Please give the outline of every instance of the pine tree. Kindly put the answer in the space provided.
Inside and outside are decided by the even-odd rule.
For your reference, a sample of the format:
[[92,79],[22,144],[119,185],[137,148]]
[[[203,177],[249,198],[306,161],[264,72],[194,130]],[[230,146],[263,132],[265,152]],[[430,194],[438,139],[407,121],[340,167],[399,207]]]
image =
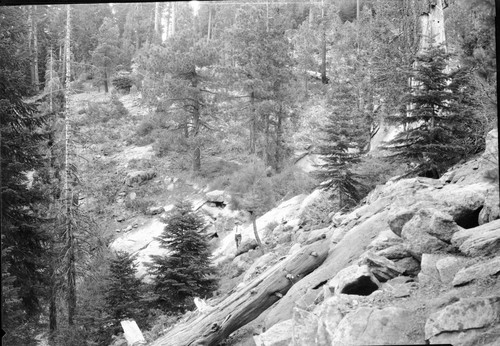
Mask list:
[[169,254],[165,256],[151,256],[153,261],[149,269],[154,278],[154,291],[158,296],[158,303],[160,307],[168,311],[178,311],[182,312],[193,307],[193,297],[205,297],[216,289],[217,285],[214,269],[211,265],[209,257],[211,256],[208,244],[208,239],[204,231],[204,223],[201,217],[194,213],[190,203],[182,201],[176,204],[176,208],[170,217],[166,220],[167,224],[163,233],[158,239],[162,247],[169,250]]
[[120,251],[115,254],[115,258],[111,260],[110,266],[109,281],[106,296],[106,300],[107,308],[113,319],[118,322],[122,319],[127,318],[136,318],[139,314],[141,281],[136,278],[136,265],[134,261],[135,258],[126,252]]
[[387,148],[395,153],[389,158],[399,160],[414,166],[410,173],[429,175],[436,178],[450,166],[469,155],[480,151],[484,145],[480,139],[483,135],[480,124],[474,114],[475,105],[472,99],[473,92],[468,71],[462,67],[447,73],[447,67],[451,54],[445,52],[444,47],[432,47],[422,54],[415,57],[415,66],[409,73],[414,82],[406,94],[401,105],[401,115],[388,117],[391,121],[404,125],[404,131],[388,144]]
[[98,81],[104,83],[105,92],[109,92],[109,79],[113,72],[118,60],[120,52],[119,45],[119,33],[118,26],[113,23],[112,19],[108,18],[105,18],[103,23],[99,29],[98,40],[98,45],[92,54],[92,60],[98,70],[98,74],[99,76]]
[[35,180],[29,185],[26,173],[43,168],[42,149],[47,138],[41,130],[47,119],[37,113],[35,105],[26,103],[23,99],[29,92],[28,61],[19,52],[24,40],[20,8],[0,8],[0,103],[1,125],[0,129],[1,191],[0,213],[2,237],[1,241],[2,255],[2,288],[2,327],[8,334],[1,340],[7,344],[26,344],[26,340],[31,337],[30,327],[23,329],[29,323],[34,321],[40,312],[47,284],[45,250],[50,238],[42,226],[44,222],[36,207],[45,203],[45,197]]
[[353,206],[361,199],[364,186],[359,175],[352,171],[352,165],[360,161],[360,154],[366,144],[368,131],[361,115],[356,106],[357,101],[354,88],[346,81],[336,83],[333,87],[332,96],[330,100],[331,112],[323,131],[324,136],[323,143],[319,148],[319,154],[322,155],[323,164],[319,165],[316,175],[321,181],[320,188],[334,193],[332,197],[338,197],[339,209]]

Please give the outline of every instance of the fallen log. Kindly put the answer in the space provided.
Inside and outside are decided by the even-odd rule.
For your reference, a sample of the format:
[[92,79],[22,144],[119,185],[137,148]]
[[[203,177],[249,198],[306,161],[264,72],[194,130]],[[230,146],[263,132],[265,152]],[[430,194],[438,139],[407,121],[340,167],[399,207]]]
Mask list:
[[235,291],[217,305],[214,310],[206,313],[199,312],[189,320],[179,323],[164,335],[153,342],[151,346],[168,346],[217,345],[235,331],[253,320],[287,293],[293,285],[321,265],[328,256],[329,242],[325,239],[305,247],[295,254],[274,265],[245,286]]

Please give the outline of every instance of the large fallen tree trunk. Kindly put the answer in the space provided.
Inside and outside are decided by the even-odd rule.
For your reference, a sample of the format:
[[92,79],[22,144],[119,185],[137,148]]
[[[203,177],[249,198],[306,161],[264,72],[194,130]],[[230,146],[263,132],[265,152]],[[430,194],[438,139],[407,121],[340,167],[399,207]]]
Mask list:
[[237,290],[222,301],[209,312],[199,312],[189,320],[180,323],[154,342],[151,346],[167,346],[216,345],[235,331],[253,320],[287,293],[294,284],[313,271],[324,262],[328,254],[329,244],[328,240],[321,240],[306,247],[270,268],[245,286]]

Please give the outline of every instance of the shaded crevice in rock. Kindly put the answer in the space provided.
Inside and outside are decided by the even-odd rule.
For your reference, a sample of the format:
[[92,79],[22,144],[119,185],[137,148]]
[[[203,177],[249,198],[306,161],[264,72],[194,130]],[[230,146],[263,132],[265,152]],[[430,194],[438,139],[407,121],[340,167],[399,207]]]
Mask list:
[[312,288],[313,289],[315,290],[318,289],[323,286],[329,281],[327,280],[325,280],[321,282]]
[[353,295],[368,296],[379,288],[377,284],[368,276],[362,276],[354,282],[348,284],[344,287],[340,293],[344,294]]
[[457,216],[456,216],[454,221],[461,227],[467,229],[473,228],[479,226],[479,217],[480,213],[483,208],[483,205],[475,210],[471,210],[463,213]]

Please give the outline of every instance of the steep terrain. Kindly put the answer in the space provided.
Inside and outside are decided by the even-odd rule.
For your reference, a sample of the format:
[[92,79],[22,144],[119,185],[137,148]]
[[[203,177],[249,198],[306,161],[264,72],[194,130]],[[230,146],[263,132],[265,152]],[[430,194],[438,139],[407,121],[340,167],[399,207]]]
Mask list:
[[[245,212],[229,210],[230,194],[224,191],[209,191],[204,183],[190,181],[172,163],[170,158],[157,159],[152,145],[138,146],[130,143],[133,130],[148,112],[132,94],[118,97],[128,111],[127,116],[100,124],[81,124],[89,137],[95,136],[100,125],[108,138],[82,145],[80,154],[88,160],[82,177],[95,184],[102,184],[105,179],[112,181],[93,194],[84,194],[82,206],[100,215],[111,249],[125,251],[137,255],[138,275],[147,282],[146,264],[151,254],[165,254],[155,239],[163,230],[162,219],[178,197],[187,198],[205,219],[212,235],[213,261],[223,270],[220,287],[216,295],[207,301],[204,310],[190,312],[174,325],[166,323],[160,331],[144,333],[151,345],[186,345],[190,343],[240,345],[337,345],[359,343],[373,344],[436,343],[454,343],[460,345],[492,345],[499,340],[500,283],[498,277],[500,249],[498,183],[484,178],[498,163],[498,134],[494,130],[488,135],[486,153],[453,168],[439,180],[424,178],[394,179],[372,191],[358,208],[347,214],[335,213],[325,194],[318,191],[288,199],[256,220],[265,249],[256,248],[251,222],[243,223],[243,246],[236,252],[233,230],[234,220],[249,220]],[[110,100],[102,95],[80,94],[74,98],[75,111],[83,120],[88,114],[89,101],[106,103]],[[96,202],[108,191],[109,204],[98,207]],[[297,160],[298,165],[309,171],[308,155],[305,160]],[[280,276],[294,272],[293,278],[280,281]],[[304,267],[312,253],[316,259]],[[237,312],[246,316],[243,323]]]
[[[373,344],[450,343],[457,345],[494,345],[500,341],[500,281],[498,276],[500,256],[500,220],[498,182],[492,182],[484,178],[486,172],[496,167],[498,152],[498,133],[494,130],[488,134],[486,154],[455,167],[440,179],[416,178],[391,181],[371,192],[364,204],[350,213],[333,215],[329,227],[313,230],[300,227],[300,214],[287,214],[283,220],[276,214],[280,222],[272,231],[260,235],[269,243],[278,238],[293,244],[287,256],[309,250],[308,244],[328,244],[328,255],[322,264],[310,274],[297,280],[271,307],[266,309],[252,322],[237,331],[225,330],[224,326],[230,315],[224,317],[212,312],[192,312],[180,323],[168,329],[151,345],[218,344],[208,340],[218,340],[217,335],[230,335],[228,343],[235,345],[312,345]],[[242,273],[243,283],[227,296],[207,301],[218,312],[229,302],[242,296],[256,294],[244,289],[252,285],[259,293],[259,287],[256,283],[268,274],[266,270],[275,264],[272,253],[284,245],[285,241],[268,248],[266,254],[244,254],[231,261],[237,267],[241,260],[260,264],[250,266],[249,272]],[[206,329],[191,329],[203,320],[218,328]],[[184,330],[191,330],[188,337]]]

